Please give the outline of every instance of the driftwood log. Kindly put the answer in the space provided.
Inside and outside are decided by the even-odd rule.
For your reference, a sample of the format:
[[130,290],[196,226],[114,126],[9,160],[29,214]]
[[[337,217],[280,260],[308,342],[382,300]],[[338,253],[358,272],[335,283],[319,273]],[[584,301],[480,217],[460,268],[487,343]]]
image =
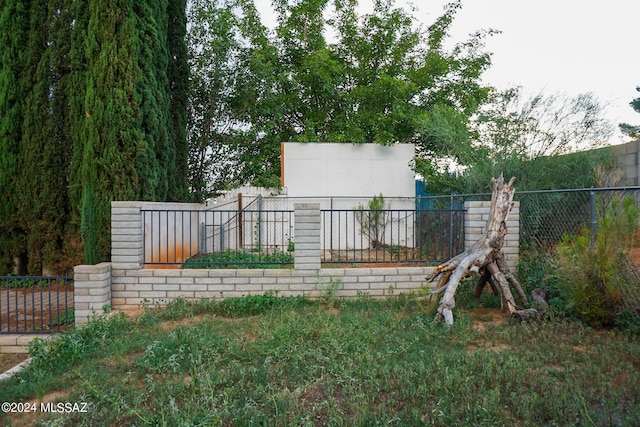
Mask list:
[[461,281],[472,275],[481,275],[474,289],[474,295],[479,297],[484,287],[488,283],[496,293],[501,294],[503,307],[507,309],[513,315],[519,311],[511,291],[510,285],[514,287],[523,305],[527,304],[527,298],[520,284],[507,267],[502,249],[507,228],[506,222],[513,206],[514,187],[515,177],[505,184],[502,175],[497,179],[492,179],[492,196],[489,217],[487,221],[486,230],[482,237],[464,252],[437,266],[427,278],[427,282],[437,282],[432,294],[444,293],[439,305],[435,320],[439,321],[444,320],[449,325],[453,324],[453,309],[455,305],[455,293]]

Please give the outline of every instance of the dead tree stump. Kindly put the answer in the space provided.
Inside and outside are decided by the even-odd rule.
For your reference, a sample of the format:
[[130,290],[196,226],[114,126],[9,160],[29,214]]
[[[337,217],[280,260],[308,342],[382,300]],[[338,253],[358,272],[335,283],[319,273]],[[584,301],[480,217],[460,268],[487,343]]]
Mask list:
[[506,264],[502,250],[505,235],[507,231],[506,220],[513,206],[515,176],[506,185],[502,176],[497,179],[492,179],[492,194],[490,211],[484,235],[467,250],[435,268],[427,278],[428,282],[438,283],[431,294],[444,293],[439,305],[435,320],[444,320],[449,325],[453,325],[453,315],[452,311],[455,306],[455,291],[462,280],[472,275],[479,274],[480,279],[474,291],[474,295],[480,295],[485,284],[488,283],[501,294],[503,304],[512,314],[518,310],[509,285],[515,288],[524,305],[527,304],[527,298],[517,280],[511,273]]

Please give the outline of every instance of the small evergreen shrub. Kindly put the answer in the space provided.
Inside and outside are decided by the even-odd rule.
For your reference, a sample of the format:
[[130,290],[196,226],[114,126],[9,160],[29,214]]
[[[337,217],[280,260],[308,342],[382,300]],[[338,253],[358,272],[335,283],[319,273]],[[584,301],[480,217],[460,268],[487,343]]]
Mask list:
[[639,289],[640,285],[625,273],[626,251],[637,244],[637,232],[640,215],[635,199],[630,197],[623,200],[612,200],[607,204],[603,215],[598,223],[598,230],[594,237],[586,227],[576,236],[564,236],[556,250],[559,280],[557,284],[559,292],[566,302],[566,311],[575,311],[576,315],[592,327],[614,326],[617,313],[626,309],[637,309]]

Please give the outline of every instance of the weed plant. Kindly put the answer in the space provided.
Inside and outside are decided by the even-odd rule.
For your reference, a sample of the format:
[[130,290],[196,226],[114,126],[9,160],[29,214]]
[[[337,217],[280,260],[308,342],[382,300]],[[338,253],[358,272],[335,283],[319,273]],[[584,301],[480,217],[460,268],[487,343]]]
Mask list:
[[[564,298],[566,309],[574,312],[578,317],[594,327],[613,326],[616,322],[617,313],[633,310],[638,314],[640,299],[640,285],[632,278],[626,275],[623,266],[626,259],[625,251],[637,245],[640,210],[636,205],[635,199],[630,197],[623,200],[614,199],[609,202],[603,215],[598,223],[598,231],[594,237],[586,228],[576,236],[564,236],[556,251],[559,277],[557,286],[560,296]],[[624,321],[633,321],[633,317],[625,316]]]
[[[115,425],[299,426],[452,425],[486,426],[517,425],[559,425],[640,426],[640,342],[613,331],[597,332],[576,322],[561,320],[528,323],[490,322],[476,316],[477,310],[462,292],[455,324],[450,328],[434,323],[412,296],[401,295],[381,301],[365,295],[353,300],[332,299],[331,304],[299,298],[281,298],[268,294],[218,302],[176,300],[163,309],[149,309],[141,316],[131,320],[120,314],[95,319],[87,325],[32,346],[33,362],[30,367],[0,385],[1,401],[22,401],[41,397],[55,390],[68,390],[67,402],[89,402],[89,413],[38,414],[32,424],[72,426]],[[5,415],[0,422],[11,423],[13,414]]]

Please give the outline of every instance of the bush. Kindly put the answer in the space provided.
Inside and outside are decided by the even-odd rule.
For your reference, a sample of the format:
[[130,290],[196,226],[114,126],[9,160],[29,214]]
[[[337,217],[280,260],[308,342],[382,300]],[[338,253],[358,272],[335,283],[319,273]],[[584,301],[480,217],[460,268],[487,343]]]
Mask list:
[[636,205],[635,199],[629,197],[621,201],[615,199],[606,204],[604,214],[598,224],[598,231],[594,237],[585,227],[577,236],[565,236],[556,248],[558,271],[560,278],[557,285],[561,294],[567,302],[567,309],[574,312],[591,327],[614,326],[617,313],[626,309],[637,309],[638,284],[626,273],[625,264],[627,260],[625,252],[636,244],[640,211]]
[[196,258],[191,258],[186,261],[183,268],[188,269],[244,269],[257,268],[261,269],[282,268],[286,265],[293,263],[293,256],[289,253],[280,252],[266,253],[256,253],[241,251],[234,251],[230,250],[224,252],[202,255]]

